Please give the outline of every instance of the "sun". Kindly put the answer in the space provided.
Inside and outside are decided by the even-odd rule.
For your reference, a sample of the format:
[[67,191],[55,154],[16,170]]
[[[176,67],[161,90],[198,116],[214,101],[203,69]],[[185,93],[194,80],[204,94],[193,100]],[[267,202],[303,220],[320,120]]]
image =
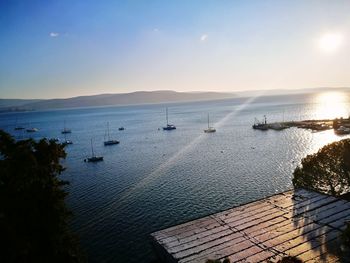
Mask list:
[[342,45],[343,41],[343,35],[339,33],[328,33],[321,36],[321,37],[318,42],[319,48],[324,52],[328,53],[332,53],[338,50],[341,45]]

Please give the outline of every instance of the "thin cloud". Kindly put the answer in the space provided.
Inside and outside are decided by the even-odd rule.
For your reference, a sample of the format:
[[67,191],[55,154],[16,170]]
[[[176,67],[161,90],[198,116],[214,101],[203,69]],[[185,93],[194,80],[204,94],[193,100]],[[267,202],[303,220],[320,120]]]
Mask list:
[[204,42],[205,41],[208,39],[208,35],[207,34],[203,34],[200,38],[200,41]]
[[58,37],[59,35],[59,33],[55,32],[50,32],[49,36],[50,34],[50,37]]

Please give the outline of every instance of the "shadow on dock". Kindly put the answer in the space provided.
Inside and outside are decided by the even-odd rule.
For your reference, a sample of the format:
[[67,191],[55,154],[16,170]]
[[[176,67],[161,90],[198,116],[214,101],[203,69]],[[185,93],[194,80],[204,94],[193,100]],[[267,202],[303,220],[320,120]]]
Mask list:
[[345,200],[302,189],[279,194],[202,218],[156,232],[151,235],[155,250],[162,262],[204,262],[208,259],[216,259],[223,260],[227,258],[232,262],[277,262],[288,255],[299,258],[305,262],[349,262],[349,255],[341,238],[341,234],[350,218],[350,202]]

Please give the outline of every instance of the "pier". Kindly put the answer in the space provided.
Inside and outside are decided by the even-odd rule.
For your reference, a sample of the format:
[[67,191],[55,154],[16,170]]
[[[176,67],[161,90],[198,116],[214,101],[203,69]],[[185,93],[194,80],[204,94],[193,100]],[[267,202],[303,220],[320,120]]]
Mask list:
[[[327,130],[334,129],[336,134],[350,134],[350,117],[345,119],[343,118],[315,120],[311,120],[289,121],[280,122],[266,123],[266,116],[264,122],[256,122],[252,127],[259,130],[270,130],[268,129],[277,130],[283,130],[288,128],[295,127],[305,129],[309,129],[313,131],[323,131]],[[338,133],[339,128],[344,128],[347,130]]]
[[350,262],[343,245],[341,236],[350,219],[350,202],[337,198],[304,189],[297,189],[278,194],[253,202],[162,230],[151,234],[153,245],[159,259],[163,262],[176,263],[205,262],[209,259],[221,260],[228,259],[232,262],[277,262],[286,256],[294,256],[305,262]]

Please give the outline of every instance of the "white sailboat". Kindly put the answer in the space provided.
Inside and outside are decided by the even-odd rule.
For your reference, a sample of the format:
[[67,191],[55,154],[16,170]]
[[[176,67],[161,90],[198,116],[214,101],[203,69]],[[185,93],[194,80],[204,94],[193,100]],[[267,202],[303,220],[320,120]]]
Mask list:
[[214,127],[210,127],[209,122],[209,113],[208,115],[208,119],[207,117],[208,123],[208,128],[203,131],[206,133],[212,133],[216,132],[216,129]]
[[89,157],[85,159],[84,158],[84,162],[96,162],[103,161],[103,156],[96,156],[94,152],[92,138],[91,140],[91,157]]
[[104,145],[107,146],[112,145],[119,144],[119,141],[118,140],[114,140],[110,138],[109,126],[109,122],[107,122],[107,140],[104,141]]

